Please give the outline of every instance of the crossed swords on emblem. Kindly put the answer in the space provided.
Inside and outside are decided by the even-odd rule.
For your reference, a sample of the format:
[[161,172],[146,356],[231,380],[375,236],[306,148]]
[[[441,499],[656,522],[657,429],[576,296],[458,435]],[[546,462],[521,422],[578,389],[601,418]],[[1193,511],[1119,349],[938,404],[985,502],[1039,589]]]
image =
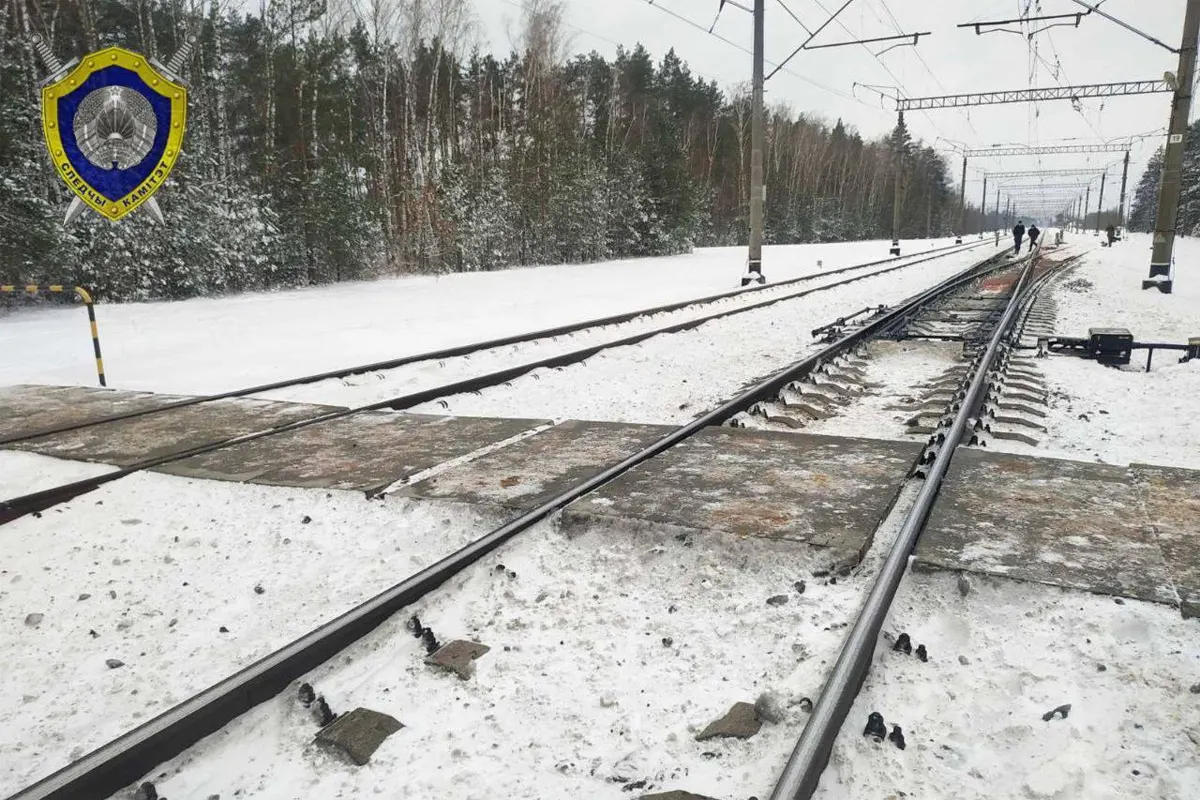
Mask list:
[[[166,64],[115,47],[84,56],[87,66],[78,70],[80,57],[63,63],[40,34],[31,33],[26,37],[49,73],[40,83],[43,90],[43,122],[51,155],[60,174],[76,194],[66,212],[63,224],[70,225],[89,206],[114,221],[143,203],[156,223],[165,224],[164,214],[153,194],[164,182],[179,153],[186,110],[186,81],[180,76],[197,43],[198,35],[190,33]],[[105,63],[93,70],[95,62],[106,53],[116,66],[143,68],[143,61],[153,70],[147,82],[125,85],[117,81],[103,81],[73,106],[69,119],[60,119],[57,105],[51,114],[45,108],[53,97],[64,98],[77,92],[76,83],[81,90],[87,78],[111,64]],[[121,198],[95,188],[120,171],[132,171],[136,177],[134,188],[115,191]],[[154,109],[154,101],[165,100],[173,110],[177,103],[181,110],[164,117]],[[143,163],[151,153],[157,157],[153,168],[146,170]],[[161,173],[151,181],[146,179],[155,168]],[[159,127],[174,128],[159,136]],[[122,186],[127,186],[130,179],[122,174]],[[64,146],[68,139],[73,147],[71,152]],[[74,135],[67,138],[65,128]]]

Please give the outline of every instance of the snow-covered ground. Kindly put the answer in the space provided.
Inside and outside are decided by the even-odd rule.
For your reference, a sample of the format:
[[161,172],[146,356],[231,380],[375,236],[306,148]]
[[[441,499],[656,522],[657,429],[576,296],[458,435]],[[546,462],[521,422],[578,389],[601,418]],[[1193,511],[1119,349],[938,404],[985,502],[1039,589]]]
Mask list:
[[695,330],[655,337],[635,345],[607,350],[582,363],[555,370],[541,370],[476,394],[461,394],[416,407],[415,411],[475,416],[508,416],[517,413],[537,418],[597,420],[681,425],[733,395],[750,382],[774,372],[822,347],[811,335],[812,329],[870,305],[899,302],[991,255],[995,250],[984,247],[842,286],[774,306],[708,322]]
[[[364,768],[348,768],[312,746],[313,723],[287,692],[231,724],[164,768],[159,790],[167,797],[292,797],[619,798],[678,788],[720,797],[766,797],[806,719],[799,700],[816,695],[889,538],[885,530],[858,573],[832,583],[812,577],[813,552],[754,540],[693,537],[689,547],[667,533],[619,528],[565,535],[549,522],[521,536],[413,608],[441,639],[476,638],[491,647],[467,683],[429,670],[401,615],[309,677],[338,712],[360,705],[392,714],[405,723]],[[12,623],[0,631],[14,712],[0,732],[0,794],[14,791],[440,557],[497,522],[462,508],[394,500],[367,501],[359,494],[236,485],[136,474],[52,511],[6,525],[0,596]],[[907,577],[886,629],[909,632],[931,650],[929,664],[882,652],[838,742],[821,798],[1156,798],[1190,800],[1200,794],[1200,705],[1187,688],[1200,681],[1196,624],[1163,607],[999,580],[973,579],[973,594],[961,599],[950,575]],[[100,321],[113,386],[204,394],[713,293],[737,283],[742,251],[722,249],[679,258],[390,281],[178,303],[100,307]],[[991,252],[987,249],[940,261],[607,353],[579,365],[448,401],[452,413],[679,422],[811,349],[811,328],[870,303],[903,298]],[[1054,394],[1049,438],[1037,449],[999,442],[995,447],[1064,457],[1200,466],[1200,430],[1193,433],[1200,369],[1159,353],[1152,374],[1113,370],[1062,355],[1041,362]],[[1089,326],[1126,326],[1143,340],[1181,341],[1200,332],[1200,283],[1181,268],[1174,296],[1139,290],[1148,262],[1148,238],[1135,236],[1112,250],[1098,248],[1056,286],[1060,334],[1083,334]],[[93,382],[81,310],[50,309],[0,318],[1,382]],[[768,276],[779,279],[877,258],[887,243],[768,249]],[[695,742],[695,734],[737,701],[752,702],[765,690],[776,694],[784,717],[748,741]],[[0,486],[11,496],[106,469],[20,453],[0,453]],[[901,351],[866,378],[891,390],[940,368],[937,353]],[[834,419],[813,430],[897,437],[900,421],[880,390],[851,429]],[[868,743],[860,734],[871,709],[905,728],[908,750]],[[1178,242],[1180,264],[1200,255],[1200,242]],[[1042,722],[1042,713],[1071,702],[1069,718]],[[443,383],[446,376],[431,368],[415,386]]]
[[[924,391],[923,385],[942,376],[950,366],[961,363],[961,343],[940,341],[895,341],[881,340],[868,343],[864,351],[865,363],[861,385],[853,378],[843,380],[857,391],[846,406],[839,408],[837,414],[828,418],[803,422],[802,432],[808,434],[894,439],[925,440],[929,434],[916,432],[906,423],[916,415],[914,404]],[[754,415],[742,415],[747,427],[786,430],[783,426]],[[781,404],[773,403],[768,405],[770,416],[788,416],[788,410]],[[815,385],[810,391],[820,394],[822,389]]]
[[71,483],[113,471],[114,467],[94,463],[51,458],[30,453],[0,450],[0,498],[5,500]]
[[[97,315],[109,386],[167,393],[211,393],[611,315],[736,289],[745,270],[744,248],[712,248],[681,256],[347,283],[299,290],[172,302],[99,305]],[[82,309],[57,307],[0,316],[0,385],[23,383],[94,385],[96,380],[86,317]],[[770,280],[782,280],[887,257],[889,242],[871,242],[766,247],[763,271]],[[953,243],[954,239],[903,242],[906,255]]]
[[[927,664],[880,645],[873,666],[839,736],[815,798],[827,800],[898,797],[973,800],[1020,798],[1055,800],[1190,800],[1200,796],[1200,698],[1189,689],[1200,680],[1200,642],[1196,620],[1184,620],[1169,607],[1037,585],[971,576],[971,593],[962,598],[954,575],[909,575],[900,588],[885,630],[895,635],[906,632],[929,651]],[[875,710],[903,730],[907,746],[903,752],[887,741],[877,744],[862,735],[869,714]],[[1043,714],[1069,703],[1068,717],[1043,720]]]
[[[405,629],[406,612],[306,677],[337,712],[361,706],[393,715],[407,726],[385,742],[365,768],[348,767],[313,745],[314,723],[289,691],[255,709],[154,773],[163,796],[274,798],[387,796],[470,799],[583,797],[612,800],[678,788],[720,797],[764,797],[808,717],[802,701],[815,696],[878,561],[872,559],[850,577],[813,577],[824,565],[818,550],[753,538],[689,535],[617,524],[566,535],[551,524],[540,524],[411,608],[442,642],[459,637],[489,645],[468,682],[425,666],[422,645]],[[781,717],[751,739],[696,741],[695,736],[737,702],[752,703],[768,692]],[[894,536],[901,511],[915,498],[915,486],[908,488],[880,534],[886,542]],[[786,603],[766,602],[783,594]]]
[[[1149,374],[1144,371],[1147,351],[1134,351],[1132,364],[1119,370],[1067,355],[1054,355],[1038,362],[1051,393],[1049,415],[1043,423],[1049,430],[1037,448],[1010,441],[994,441],[991,446],[999,450],[1115,464],[1138,462],[1200,469],[1200,362],[1178,363],[1181,353],[1157,351]],[[1140,289],[1142,279],[1148,277],[1151,240],[1148,234],[1134,234],[1112,248],[1095,247],[1076,268],[1047,287],[1058,304],[1057,335],[1085,337],[1090,327],[1127,327],[1138,341],[1186,343],[1189,336],[1200,336],[1200,275],[1189,267],[1200,260],[1200,241],[1184,237],[1176,241],[1177,268],[1173,294]]]
[[[470,510],[394,499],[367,501],[361,493],[275,488],[138,473],[34,517],[24,517],[3,526],[4,555],[0,573],[0,600],[8,622],[0,628],[4,683],[10,702],[0,733],[0,796],[6,796],[161,712],[447,554],[499,523]],[[26,471],[72,479],[73,464],[30,454],[0,453],[0,478]]]
[[[260,395],[269,399],[355,406],[387,400],[424,390],[608,343],[669,326],[812,291],[850,278],[867,277],[878,274],[880,278],[872,284],[887,280],[896,265],[888,263],[850,274],[815,277],[798,285],[771,287],[722,300],[718,304],[684,308],[673,312],[644,316],[622,324],[589,329],[570,334],[473,352],[465,356],[419,362],[392,369],[279,389]],[[793,315],[799,300],[786,300],[784,305],[771,306],[723,320],[706,323],[704,329],[717,325],[715,336],[741,342],[745,341],[734,326],[744,320],[752,327],[761,320]],[[948,263],[966,265],[979,260],[991,252],[986,246],[942,255]],[[543,379],[548,373],[544,371],[512,387],[520,394],[527,389],[524,383]],[[652,349],[646,358],[656,358],[654,347],[661,346],[653,340],[628,347]],[[682,343],[695,334],[690,330],[675,334]],[[925,269],[925,265],[917,264],[911,268],[914,273]],[[662,378],[664,374],[647,370],[646,375]],[[607,357],[621,350],[608,350],[602,357]]]

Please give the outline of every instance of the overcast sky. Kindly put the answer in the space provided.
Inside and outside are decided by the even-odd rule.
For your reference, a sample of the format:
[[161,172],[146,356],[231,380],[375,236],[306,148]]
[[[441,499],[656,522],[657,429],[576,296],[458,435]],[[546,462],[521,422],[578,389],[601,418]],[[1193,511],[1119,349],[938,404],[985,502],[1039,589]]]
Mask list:
[[[1162,78],[1164,71],[1176,71],[1178,56],[1094,14],[1075,27],[1056,27],[1029,40],[1012,32],[979,35],[956,24],[1019,17],[1027,6],[1031,15],[1062,14],[1085,10],[1070,0],[856,0],[824,32],[812,44],[827,43],[906,32],[931,31],[916,48],[899,46],[877,59],[862,46],[802,52],[767,84],[767,101],[833,120],[840,117],[869,137],[887,132],[897,120],[891,104],[857,83],[894,87],[909,97]],[[1080,113],[1068,100],[910,113],[906,117],[913,134],[931,143],[940,137],[980,148],[996,143],[1048,144],[1072,138],[1093,142],[1165,129],[1170,114],[1170,94],[1086,99]],[[596,50],[611,57],[619,43],[629,48],[641,42],[657,60],[672,47],[696,72],[726,88],[751,77],[751,56],[705,32],[713,20],[719,0],[655,0],[655,4],[701,25],[702,31],[643,0],[565,0],[575,53]],[[845,0],[766,0],[766,48],[768,61],[780,61],[804,40],[805,31],[788,14],[785,5],[811,30],[818,28]],[[1102,9],[1174,47],[1179,47],[1185,0],[1106,0]],[[979,202],[981,168],[992,172],[1097,167],[1120,160],[1120,154],[1054,156],[977,160],[968,171],[967,192]],[[510,50],[518,30],[523,0],[474,0],[486,45],[498,52]],[[752,43],[752,16],[727,4],[715,32],[748,49]],[[1145,139],[1134,148],[1131,187],[1160,138]],[[1114,207],[1121,177],[1119,165],[1110,173],[1105,205]],[[1036,46],[1040,60],[1033,60],[1030,46]],[[888,45],[871,45],[876,54]]]

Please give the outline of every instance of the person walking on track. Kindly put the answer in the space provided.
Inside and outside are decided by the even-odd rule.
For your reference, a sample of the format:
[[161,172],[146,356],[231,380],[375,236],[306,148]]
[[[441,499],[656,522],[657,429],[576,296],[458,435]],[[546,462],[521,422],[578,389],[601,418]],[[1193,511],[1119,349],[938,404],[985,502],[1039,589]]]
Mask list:
[[1108,245],[1110,247],[1114,244],[1116,237],[1116,233],[1114,225],[1110,223],[1106,229],[1106,233]]
[[1019,255],[1021,246],[1026,230],[1023,221],[1019,220],[1017,224],[1012,231],[1015,243],[1014,250],[1014,255]]
[[[1029,248],[1029,252],[1032,252],[1036,246],[1037,240],[1040,235],[1040,230],[1037,228],[1036,223],[1032,223],[1028,231],[1028,236],[1030,244]],[[1018,252],[1019,250],[1019,241],[1018,243]]]

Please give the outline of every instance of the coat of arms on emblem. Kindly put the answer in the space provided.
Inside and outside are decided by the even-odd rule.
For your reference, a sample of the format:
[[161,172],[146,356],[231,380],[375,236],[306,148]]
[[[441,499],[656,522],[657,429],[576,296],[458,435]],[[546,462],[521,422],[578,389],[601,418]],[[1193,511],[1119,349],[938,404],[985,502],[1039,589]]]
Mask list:
[[110,220],[118,220],[144,203],[156,221],[163,222],[163,215],[152,194],[162,186],[179,156],[185,129],[187,102],[187,86],[179,75],[197,40],[191,35],[166,66],[120,47],[108,47],[63,65],[39,35],[31,40],[51,74],[42,82],[42,120],[44,136],[55,170],[76,195],[65,217],[68,224],[88,206]]

